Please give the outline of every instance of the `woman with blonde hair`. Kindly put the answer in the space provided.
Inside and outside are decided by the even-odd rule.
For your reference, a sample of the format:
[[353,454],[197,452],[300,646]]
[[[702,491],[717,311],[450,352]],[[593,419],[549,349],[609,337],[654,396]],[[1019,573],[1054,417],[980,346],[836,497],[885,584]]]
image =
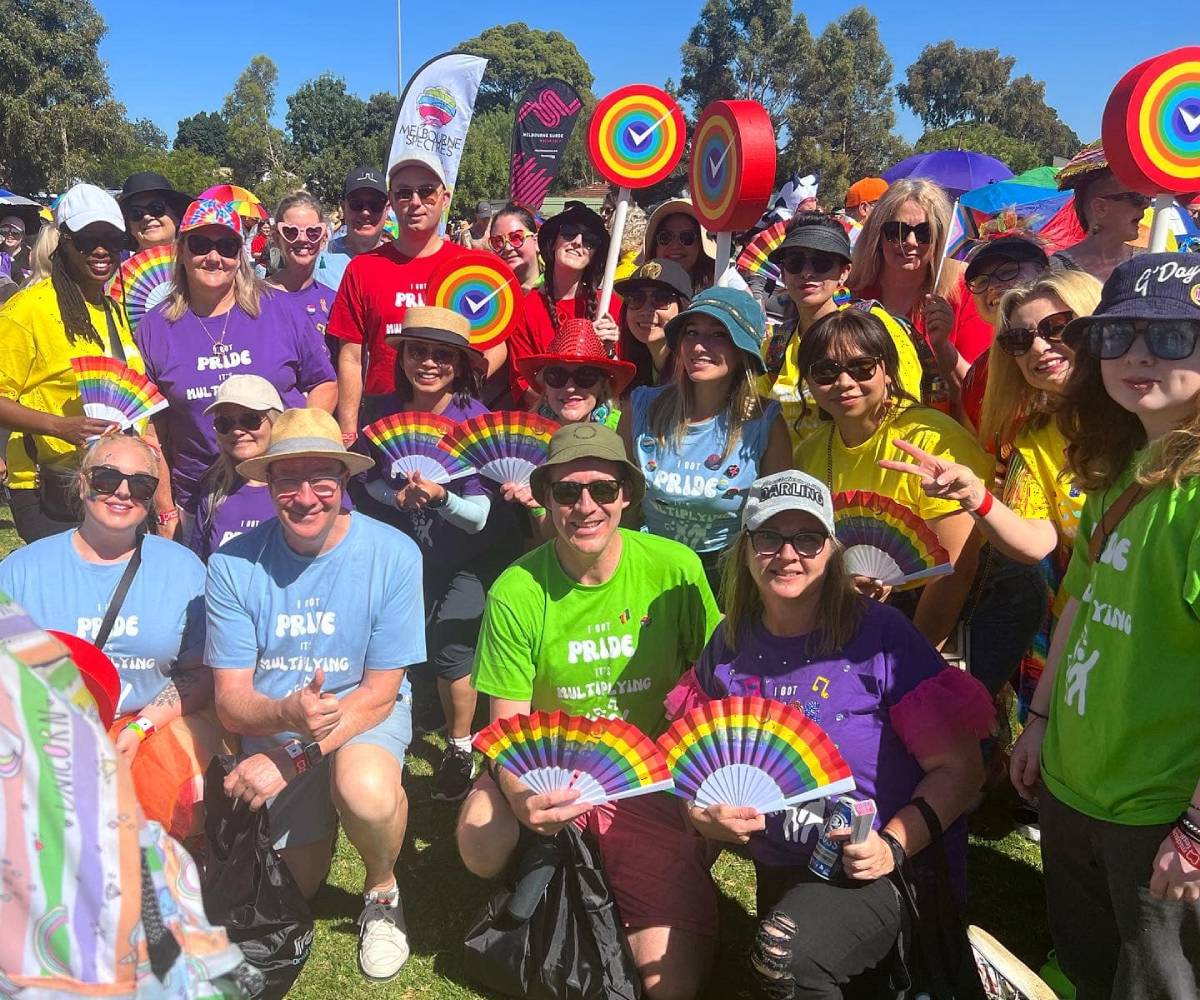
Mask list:
[[242,222],[227,204],[208,199],[191,203],[181,222],[176,242],[174,281],[169,298],[145,316],[136,333],[148,374],[171,404],[153,419],[163,438],[175,497],[158,516],[171,533],[183,522],[183,540],[189,541],[200,496],[200,482],[220,453],[212,422],[205,414],[223,380],[234,374],[257,374],[272,384],[287,407],[316,406],[331,412],[337,401],[336,379],[323,338],[279,295],[259,282],[243,252]]
[[327,244],[329,232],[321,202],[306,191],[296,191],[283,198],[276,209],[271,238],[282,264],[270,277],[268,283],[291,309],[321,337],[325,339],[330,310],[336,291],[315,279],[314,274],[321,253]]

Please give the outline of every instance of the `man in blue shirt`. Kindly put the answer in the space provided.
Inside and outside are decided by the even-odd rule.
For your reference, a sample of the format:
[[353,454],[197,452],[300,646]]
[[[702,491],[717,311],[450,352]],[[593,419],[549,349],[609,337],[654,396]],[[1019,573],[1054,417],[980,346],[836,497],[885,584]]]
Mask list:
[[386,238],[384,232],[388,203],[388,189],[383,171],[365,166],[356,166],[346,176],[340,205],[344,228],[332,237],[318,258],[314,273],[316,280],[330,288],[337,290],[350,260],[362,253],[375,249]]
[[360,920],[359,965],[368,978],[386,981],[397,974],[410,953],[394,870],[407,822],[407,801],[401,782],[404,755],[411,738],[411,698],[405,667],[425,661],[421,558],[415,545],[401,532],[360,514],[341,511],[348,478],[373,464],[369,458],[346,452],[334,418],[319,409],[291,409],[277,418],[266,454],[238,465],[241,477],[267,483],[279,515],[235,539],[213,555],[208,566],[206,662],[214,669],[216,709],[225,727],[242,735],[245,757],[226,780],[225,791],[256,809],[266,805],[276,846],[305,895],[313,895],[328,872],[338,819],[366,866],[365,907]]

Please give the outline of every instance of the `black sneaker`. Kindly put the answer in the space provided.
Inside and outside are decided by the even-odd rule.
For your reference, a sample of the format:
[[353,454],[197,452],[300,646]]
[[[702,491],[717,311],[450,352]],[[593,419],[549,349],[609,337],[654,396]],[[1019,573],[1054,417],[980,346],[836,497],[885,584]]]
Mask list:
[[452,802],[461,800],[467,795],[475,775],[474,757],[472,752],[462,750],[451,743],[447,747],[438,771],[435,776],[431,800]]

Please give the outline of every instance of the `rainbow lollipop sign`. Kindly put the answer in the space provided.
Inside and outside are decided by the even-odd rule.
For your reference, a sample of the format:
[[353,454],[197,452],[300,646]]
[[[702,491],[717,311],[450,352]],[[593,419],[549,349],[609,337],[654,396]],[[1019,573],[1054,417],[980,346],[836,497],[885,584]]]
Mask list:
[[686,123],[679,104],[666,92],[650,85],[638,84],[619,88],[598,102],[589,123],[587,140],[590,159],[599,173],[620,188],[613,216],[610,244],[602,283],[598,313],[602,315],[608,309],[632,189],[652,186],[670,175],[681,159],[686,141]]
[[485,350],[502,342],[509,336],[521,315],[521,286],[513,271],[496,256],[485,251],[468,250],[454,256],[436,268],[430,276],[426,297],[429,304],[455,311],[470,322],[470,345],[479,350]]
[[[1170,195],[1200,190],[1200,46],[1188,46],[1150,58],[1134,67],[1118,82],[1108,100],[1102,122],[1102,142],[1111,170],[1124,185],[1145,194],[1157,196],[1150,249],[1165,249],[1166,226],[1159,224],[1171,202]],[[1161,244],[1157,244],[1161,228]]]

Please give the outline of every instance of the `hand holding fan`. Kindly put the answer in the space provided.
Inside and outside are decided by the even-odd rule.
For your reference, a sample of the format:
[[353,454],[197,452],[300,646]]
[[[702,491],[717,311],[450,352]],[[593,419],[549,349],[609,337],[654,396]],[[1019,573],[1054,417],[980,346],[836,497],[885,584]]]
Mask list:
[[751,807],[764,814],[816,799],[851,791],[856,787],[850,769],[826,733],[799,710],[779,702],[753,697],[733,697],[702,704],[675,721],[658,741],[675,784],[675,792],[701,808],[719,804]]
[[592,720],[558,711],[550,713],[536,711],[529,715],[520,715],[498,720],[476,734],[472,745],[539,794],[576,787],[581,793],[577,803],[594,805],[672,788],[672,781],[662,754],[652,740],[636,727],[619,719]]
[[500,483],[528,484],[533,470],[545,462],[550,438],[559,427],[557,423],[537,415],[520,411],[498,411],[473,417],[457,425],[446,437],[444,445],[454,456],[478,470],[480,474]]
[[868,491],[839,492],[833,496],[835,534],[845,548],[845,563],[849,573],[882,582],[886,586],[901,587],[953,572],[953,566],[948,553],[928,524],[913,511],[889,497]]
[[174,246],[159,246],[140,251],[132,256],[121,265],[118,273],[110,283],[107,290],[110,297],[119,304],[123,305],[131,331],[135,331],[146,313],[168,297],[171,290],[174,266]]
[[392,483],[404,479],[411,473],[418,473],[428,481],[442,485],[474,471],[471,465],[451,453],[443,444],[444,437],[455,428],[454,422],[437,414],[408,412],[388,415],[364,427],[364,434],[392,463],[385,471]]
[[92,356],[71,359],[86,416],[115,423],[123,430],[167,407],[168,402],[146,376],[107,356]]

